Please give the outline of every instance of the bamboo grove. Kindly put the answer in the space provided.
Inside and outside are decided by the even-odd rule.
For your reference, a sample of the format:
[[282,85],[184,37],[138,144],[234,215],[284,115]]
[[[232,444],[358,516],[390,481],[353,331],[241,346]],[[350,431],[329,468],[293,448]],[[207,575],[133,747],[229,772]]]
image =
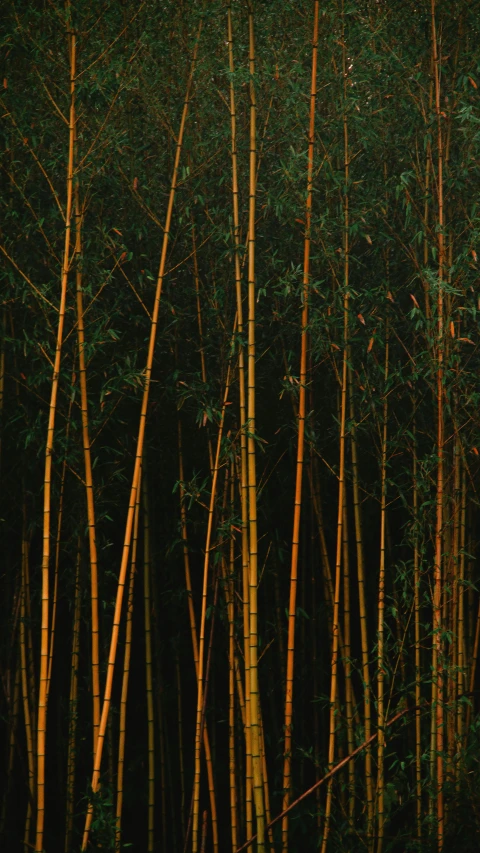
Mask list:
[[1,21],[0,302],[0,513],[1,539],[0,846],[9,853],[103,850],[187,853],[350,851],[476,851],[480,848],[479,501],[480,452],[479,331],[480,36],[477,4],[468,0],[271,0],[6,2]]

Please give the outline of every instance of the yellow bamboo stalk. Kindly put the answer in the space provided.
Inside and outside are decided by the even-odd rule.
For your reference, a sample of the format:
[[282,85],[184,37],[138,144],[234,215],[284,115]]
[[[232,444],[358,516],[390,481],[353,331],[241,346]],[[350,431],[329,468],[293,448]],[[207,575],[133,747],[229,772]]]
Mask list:
[[237,150],[236,105],[234,78],[233,31],[231,5],[229,1],[227,9],[227,28],[230,80],[229,95],[231,126],[232,196],[234,250],[234,265],[237,318],[238,342],[239,409],[240,419],[240,482],[242,547],[243,637],[245,672],[245,695],[246,709],[245,732],[245,760],[246,764],[245,787],[246,834],[248,838],[252,833],[252,790],[253,784],[251,732],[250,723],[251,716],[250,705],[250,677],[249,568],[248,513],[248,485],[246,387],[244,347],[242,338],[244,330],[242,289],[241,281],[239,201]]
[[[233,528],[231,526],[228,576],[224,577],[227,600],[227,610],[229,630],[229,715],[228,719],[229,731],[229,769],[231,832],[232,853],[236,850],[238,843],[236,782],[235,729],[235,593],[234,584],[235,562],[235,537]],[[231,510],[233,513],[235,490],[235,471],[233,461],[230,472],[230,498]],[[226,566],[223,573],[226,575]]]
[[[165,223],[164,233],[151,324],[147,360],[144,377],[144,383],[134,469],[127,516],[123,549],[118,582],[106,678],[101,717],[94,762],[91,787],[94,794],[98,791],[103,747],[110,707],[115,663],[124,591],[132,534],[133,520],[140,475],[153,362],[161,298],[172,218],[185,125],[188,111],[191,87],[195,68],[200,36],[203,22],[201,19],[195,44],[177,141],[175,157]],[[93,816],[93,807],[91,803],[87,811],[81,850],[86,850]]]
[[[310,98],[308,161],[303,270],[303,280],[301,326],[301,344],[298,415],[298,432],[291,561],[288,628],[287,662],[285,696],[283,789],[283,811],[288,807],[290,799],[294,670],[295,652],[296,597],[297,592],[301,510],[304,458],[306,403],[308,311],[310,279],[311,220],[313,195],[313,174],[315,131],[315,113],[317,89],[317,66],[319,2],[316,0],[314,7],[312,50],[312,65]],[[284,853],[288,851],[288,814],[282,822],[282,843]]]
[[76,298],[80,398],[81,413],[87,511],[87,519],[90,559],[91,629],[91,662],[93,721],[93,751],[96,747],[100,718],[99,636],[98,591],[98,562],[96,540],[96,526],[89,423],[87,381],[86,373],[82,265],[81,255],[82,251],[82,223],[83,215],[80,204],[78,181],[75,186],[75,215],[76,235],[75,250],[76,272]]
[[43,519],[42,578],[41,637],[37,737],[37,771],[36,802],[37,808],[35,849],[36,853],[41,853],[43,846],[45,811],[45,757],[47,714],[48,667],[49,653],[49,609],[50,605],[49,586],[51,503],[52,460],[57,402],[60,372],[68,277],[70,262],[70,249],[73,185],[75,124],[76,34],[69,31],[68,36],[70,67],[70,89],[69,134],[67,176],[67,197],[65,213],[65,238],[61,276],[61,287],[53,371],[51,387],[45,457]]
[[116,816],[116,851],[121,851],[122,826],[123,792],[125,761],[126,729],[127,705],[131,658],[133,620],[134,587],[137,562],[138,534],[140,510],[140,489],[137,496],[132,537],[132,545],[130,571],[127,599],[127,607],[125,637],[124,659],[121,696],[120,701],[118,754],[117,767]]
[[255,311],[256,303],[255,280],[255,220],[257,165],[256,134],[255,48],[253,5],[249,0],[248,7],[249,41],[249,61],[250,129],[248,249],[248,334],[247,413],[248,435],[247,440],[248,474],[249,548],[249,636],[250,716],[253,786],[253,790],[257,827],[257,853],[265,853],[265,814],[262,769],[260,755],[259,717],[258,650],[258,605],[257,600],[258,582],[257,494],[255,445],[256,437],[255,404],[256,389],[255,374]]

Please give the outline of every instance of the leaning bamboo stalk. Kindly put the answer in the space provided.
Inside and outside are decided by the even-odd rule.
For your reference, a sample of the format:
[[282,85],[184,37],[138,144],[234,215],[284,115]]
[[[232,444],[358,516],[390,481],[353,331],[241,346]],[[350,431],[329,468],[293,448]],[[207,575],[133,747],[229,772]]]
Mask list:
[[37,812],[35,849],[36,853],[41,853],[43,846],[45,811],[45,768],[46,746],[48,666],[49,652],[49,610],[50,604],[49,585],[51,507],[52,459],[60,372],[70,255],[74,160],[75,122],[76,34],[69,31],[68,36],[70,67],[70,89],[69,136],[67,174],[67,197],[65,213],[65,237],[61,276],[61,289],[54,361],[49,408],[45,457],[43,516],[41,637],[37,737],[37,775],[36,798]]
[[[318,41],[319,1],[315,0],[314,9],[312,52],[312,66],[310,96],[309,135],[304,247],[301,328],[301,343],[298,414],[298,431],[295,486],[289,598],[287,664],[285,694],[283,790],[283,809],[287,809],[290,799],[294,671],[295,648],[296,598],[297,591],[299,550],[305,441],[307,363],[307,339],[310,280],[311,224],[313,195],[313,174],[315,131],[315,115],[317,88],[317,63]],[[288,815],[282,823],[282,841],[284,853],[288,850]]]
[[[333,601],[332,640],[329,729],[328,762],[329,768],[333,767],[335,753],[336,709],[338,682],[339,614],[343,535],[344,492],[345,484],[345,460],[346,414],[348,371],[348,328],[350,251],[349,234],[349,180],[350,176],[348,119],[346,110],[347,84],[346,50],[344,28],[344,12],[342,4],[343,26],[342,55],[343,86],[344,188],[343,211],[343,244],[344,252],[343,281],[344,288],[343,299],[343,351],[340,400],[339,467],[335,573],[335,583]],[[321,853],[326,853],[329,834],[332,803],[332,779],[328,783],[325,813],[325,819]]]
[[[368,627],[367,616],[363,533],[358,464],[358,450],[355,420],[355,408],[353,395],[352,371],[350,367],[349,371],[350,417],[352,424],[350,437],[351,443],[352,478],[356,550],[360,632],[361,640],[361,666],[363,685],[364,720],[365,738],[368,742],[371,734],[371,692],[369,662]],[[371,853],[374,838],[373,833],[374,801],[373,787],[372,756],[371,746],[367,746],[365,757],[365,778],[367,809],[367,851]]]
[[[379,732],[375,732],[370,736],[370,740],[362,742],[354,751],[343,758],[329,771],[324,776],[292,802],[290,804],[288,808],[289,813],[308,798],[322,786],[326,783],[328,783],[352,760],[374,742]],[[386,722],[386,728],[390,727],[399,720],[416,708],[406,708],[396,714]],[[250,838],[235,851],[235,853],[242,853],[251,846],[258,836],[255,835]],[[266,828],[269,829],[285,817],[283,811],[275,817]]]
[[[202,19],[199,26],[192,59],[180,124],[165,223],[164,233],[151,324],[147,359],[144,377],[144,385],[133,475],[126,524],[125,533],[115,606],[101,718],[95,756],[91,787],[94,795],[98,789],[104,740],[110,707],[117,647],[126,575],[130,550],[134,513],[139,482],[147,414],[160,305],[174,204],[178,177],[179,166],[185,128],[202,24]],[[91,803],[87,812],[81,850],[86,850],[93,816],[93,807]]]
[[[346,411],[347,369],[348,302],[348,291],[345,289],[344,302],[344,345],[340,413],[340,448],[338,490],[338,507],[335,576],[335,582],[333,602],[331,670],[328,761],[329,767],[333,767],[335,751],[336,717],[336,706],[338,683],[339,618],[343,533],[343,505],[345,481],[345,433]],[[332,779],[328,784],[324,828],[321,853],[326,853],[329,832],[332,803]]]
[[212,483],[208,515],[203,575],[201,616],[199,629],[198,648],[197,708],[196,713],[195,751],[195,763],[193,795],[192,844],[192,853],[197,853],[199,841],[200,779],[201,744],[203,739],[204,694],[205,696],[204,668],[205,628],[206,618],[209,569],[211,556],[214,513],[217,491],[218,476],[220,464],[220,457],[226,408],[230,388],[231,376],[231,357],[228,367],[219,427],[212,478]]
[[80,206],[78,181],[75,186],[75,214],[76,236],[75,248],[76,268],[76,301],[80,400],[87,511],[87,519],[90,559],[91,621],[91,664],[93,719],[93,750],[95,751],[97,741],[100,718],[99,638],[98,589],[98,562],[96,540],[96,526],[89,423],[85,349],[82,260],[82,225],[83,213]]
[[125,763],[126,728],[127,706],[131,659],[132,639],[134,590],[137,560],[138,532],[140,509],[140,490],[137,497],[132,538],[132,546],[127,605],[123,675],[120,701],[119,732],[117,769],[116,814],[116,851],[120,851],[121,847],[122,821],[124,775]]
[[[198,637],[191,579],[189,552],[187,530],[187,522],[185,504],[184,477],[183,451],[181,422],[179,417],[178,424],[179,485],[180,499],[181,533],[182,538],[185,578],[185,583],[188,599],[188,610],[196,680],[198,681],[199,652],[198,647]],[[213,766],[208,729],[204,724],[203,731],[203,742],[207,772],[207,780],[209,792],[214,850],[218,849],[218,831]],[[187,833],[185,833],[185,845],[188,842]]]
[[[343,546],[343,563],[344,567],[343,578],[343,591],[344,654],[343,665],[345,677],[345,698],[346,710],[347,742],[348,754],[354,751],[354,715],[352,681],[351,640],[350,582],[350,564],[348,526],[347,491],[345,487],[344,492]],[[355,806],[355,774],[354,763],[350,762],[348,766],[348,816],[350,832],[354,829]]]

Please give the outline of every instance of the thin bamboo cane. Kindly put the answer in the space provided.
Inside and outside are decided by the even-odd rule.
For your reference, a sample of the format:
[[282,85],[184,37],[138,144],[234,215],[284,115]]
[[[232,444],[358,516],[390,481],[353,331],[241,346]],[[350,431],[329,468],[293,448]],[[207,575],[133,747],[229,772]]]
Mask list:
[[[37,808],[35,849],[36,853],[41,853],[43,846],[45,811],[45,767],[46,745],[48,667],[50,634],[49,629],[49,609],[50,605],[49,584],[51,503],[52,459],[60,372],[68,277],[70,262],[70,246],[73,188],[75,123],[76,34],[72,31],[68,31],[70,92],[68,160],[67,169],[67,197],[65,213],[65,240],[61,276],[61,288],[53,372],[51,387],[45,457],[43,524],[42,575],[41,639],[37,737],[37,779],[36,804]],[[70,17],[70,10],[68,5],[67,10]]]
[[147,476],[147,466],[143,477],[143,507],[144,529],[144,615],[145,637],[145,662],[147,713],[148,756],[148,853],[153,853],[155,845],[155,758],[153,685],[152,668],[151,610],[151,594],[150,590],[151,558],[149,500]]
[[[196,299],[197,321],[200,345],[199,349],[201,365],[201,371],[202,381],[206,389],[207,377],[205,356],[203,326],[201,305],[200,292],[200,282],[196,241],[195,226],[194,218],[192,213],[191,217],[192,235],[192,250],[194,269],[194,279]],[[208,439],[208,447],[210,467],[211,472],[213,469],[213,458],[212,443],[210,437]]]
[[116,815],[116,850],[121,851],[122,823],[123,793],[125,758],[127,705],[131,659],[134,593],[137,559],[138,535],[140,509],[140,489],[137,494],[132,539],[132,547],[129,582],[127,600],[127,607],[125,637],[124,660],[121,695],[120,701],[118,753],[117,768]]
[[377,663],[377,726],[378,730],[377,773],[377,853],[381,853],[383,846],[385,822],[385,771],[384,767],[385,757],[385,722],[386,718],[384,697],[385,679],[385,602],[386,540],[386,506],[387,472],[388,407],[389,345],[389,331],[387,318],[385,337],[384,391],[382,440],[381,447],[381,496],[380,519],[380,559],[378,589]]
[[[110,708],[113,679],[126,575],[130,549],[134,514],[140,474],[152,371],[160,304],[174,203],[177,184],[180,158],[192,84],[203,20],[201,20],[198,29],[187,86],[177,142],[170,192],[166,216],[164,234],[151,323],[148,352],[145,375],[134,469],[125,531],[125,535],[120,568],[107,669],[105,689],[91,785],[93,795],[98,791],[101,763],[107,723]],[[86,850],[93,816],[93,807],[91,803],[87,812],[81,850]]]
[[77,550],[75,580],[73,626],[71,660],[70,671],[69,714],[67,759],[66,798],[65,853],[71,853],[73,836],[75,803],[75,787],[77,740],[78,710],[77,706],[78,696],[78,679],[80,643],[81,599],[80,571],[81,565],[81,543],[79,538]]
[[[291,560],[288,629],[287,663],[285,697],[283,791],[283,809],[287,809],[290,799],[293,704],[293,694],[295,650],[296,596],[297,592],[300,531],[305,440],[307,363],[307,337],[310,282],[311,223],[313,194],[313,177],[317,83],[318,26],[319,16],[319,0],[315,0],[312,45],[312,65],[310,99],[308,158],[307,177],[307,192],[305,216],[305,224],[301,326],[301,347],[299,385],[298,420],[298,431]],[[288,845],[288,815],[282,825],[282,836],[283,852],[287,853]]]
[[250,694],[250,654],[249,597],[249,553],[248,530],[248,475],[247,442],[246,386],[244,348],[243,341],[244,324],[243,319],[243,303],[241,282],[239,200],[237,150],[236,105],[234,77],[233,32],[231,4],[229,1],[227,9],[227,31],[230,79],[229,96],[231,127],[232,197],[234,252],[234,265],[238,338],[238,360],[241,468],[240,480],[242,548],[243,637],[245,670],[246,722],[245,726],[246,774],[245,782],[246,790],[246,835],[252,835],[252,762]]
[[[346,50],[344,28],[344,11],[342,2],[343,37],[342,43],[343,93],[344,100],[343,121],[344,151],[344,181],[345,187],[343,203],[344,288],[343,301],[343,348],[340,412],[338,497],[335,575],[335,584],[333,604],[331,674],[329,728],[328,766],[333,767],[335,751],[336,717],[335,711],[337,699],[338,679],[337,674],[338,664],[340,592],[343,536],[343,524],[345,476],[345,437],[348,366],[348,322],[349,300],[349,265],[350,261],[349,234],[349,195],[348,191],[350,172],[348,130],[348,120],[346,110],[347,81]],[[321,853],[326,853],[329,833],[332,804],[332,779],[328,783],[325,813],[325,821],[322,842]]]
[[[359,480],[357,439],[355,421],[355,409],[352,384],[352,371],[350,367],[348,372],[350,395],[350,417],[352,424],[350,436],[351,440],[352,476],[357,568],[360,630],[361,642],[365,740],[369,740],[371,733],[371,689],[369,663],[368,629],[367,616],[363,534]],[[365,779],[367,806],[367,851],[371,853],[374,840],[373,826],[374,810],[373,776],[372,767],[372,755],[371,748],[367,747],[365,755]]]
[[220,458],[226,407],[230,388],[231,376],[231,358],[228,367],[224,396],[221,413],[212,479],[212,483],[208,516],[203,575],[202,596],[202,603],[198,645],[197,709],[196,718],[195,749],[195,763],[193,795],[192,844],[192,853],[197,853],[199,840],[198,831],[200,800],[200,773],[201,745],[203,738],[203,724],[202,720],[203,712],[205,687],[204,682],[204,650],[209,568],[212,543],[213,522],[216,497]]
[[96,540],[96,526],[89,423],[87,382],[86,371],[83,295],[82,254],[82,227],[83,213],[80,206],[78,180],[75,185],[75,218],[76,234],[75,249],[76,271],[76,300],[78,347],[80,399],[87,511],[87,518],[90,558],[91,608],[91,664],[93,719],[93,751],[96,747],[100,718],[99,634],[98,593],[98,562]]
[[[229,737],[229,775],[230,797],[230,814],[232,851],[235,851],[238,843],[237,797],[236,792],[235,725],[235,590],[234,586],[235,566],[235,538],[233,524],[230,531],[230,543],[228,577],[224,566],[225,591],[227,598],[227,609],[229,633],[229,708],[228,715]],[[232,459],[230,474],[230,498],[231,514],[234,510],[235,496],[235,467]]]
[[[447,675],[447,763],[446,773],[458,783],[459,763],[454,759],[457,748],[457,721],[459,702],[458,703],[459,661],[460,644],[459,639],[459,608],[460,586],[459,580],[460,564],[460,538],[462,503],[462,460],[460,439],[456,425],[453,449],[452,542],[451,564],[452,574],[450,582],[451,590],[450,599],[450,621],[451,641],[449,651],[450,660]],[[459,401],[455,400],[455,411]]]
[[[344,634],[344,656],[343,660],[345,681],[346,716],[348,753],[352,753],[354,749],[354,729],[351,652],[351,623],[350,600],[350,570],[348,524],[347,501],[347,491],[345,487],[344,492],[343,546],[343,562],[344,568],[343,579],[344,583],[343,610]],[[355,811],[355,770],[353,761],[348,764],[348,818],[351,831],[354,827]]]
[[444,264],[443,157],[443,140],[441,115],[440,59],[437,40],[435,0],[431,0],[432,61],[434,74],[435,92],[435,111],[437,122],[437,206],[438,226],[437,230],[438,248],[437,336],[436,394],[437,412],[437,456],[436,515],[434,577],[433,624],[432,682],[432,716],[434,720],[436,763],[436,782],[435,791],[437,826],[437,843],[439,852],[443,849],[444,825],[443,779],[444,773],[443,742],[444,711],[443,706],[443,679],[442,608],[443,593],[442,578],[444,476],[444,421],[443,398],[444,367],[443,290]]
[[[199,658],[197,629],[192,589],[189,556],[186,513],[185,505],[183,452],[181,422],[179,417],[178,422],[178,436],[180,497],[181,533],[182,537],[185,578],[185,582],[188,599],[188,609],[194,662],[196,678],[198,683],[198,664]],[[218,845],[218,833],[216,803],[213,770],[213,765],[207,725],[203,726],[203,742],[207,772],[207,779],[208,783],[214,845]],[[188,842],[188,832],[185,832],[185,849]]]

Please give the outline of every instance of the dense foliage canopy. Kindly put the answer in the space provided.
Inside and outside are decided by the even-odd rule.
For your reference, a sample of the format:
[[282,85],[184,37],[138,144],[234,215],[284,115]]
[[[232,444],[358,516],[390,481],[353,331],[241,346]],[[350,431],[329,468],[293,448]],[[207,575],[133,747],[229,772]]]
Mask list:
[[234,852],[257,833],[251,851],[313,852],[480,849],[478,660],[480,630],[478,546],[480,453],[479,328],[480,31],[476,4],[467,0],[244,0],[107,2],[4,0],[1,25],[0,284],[1,765],[0,844],[5,851],[149,850]]

